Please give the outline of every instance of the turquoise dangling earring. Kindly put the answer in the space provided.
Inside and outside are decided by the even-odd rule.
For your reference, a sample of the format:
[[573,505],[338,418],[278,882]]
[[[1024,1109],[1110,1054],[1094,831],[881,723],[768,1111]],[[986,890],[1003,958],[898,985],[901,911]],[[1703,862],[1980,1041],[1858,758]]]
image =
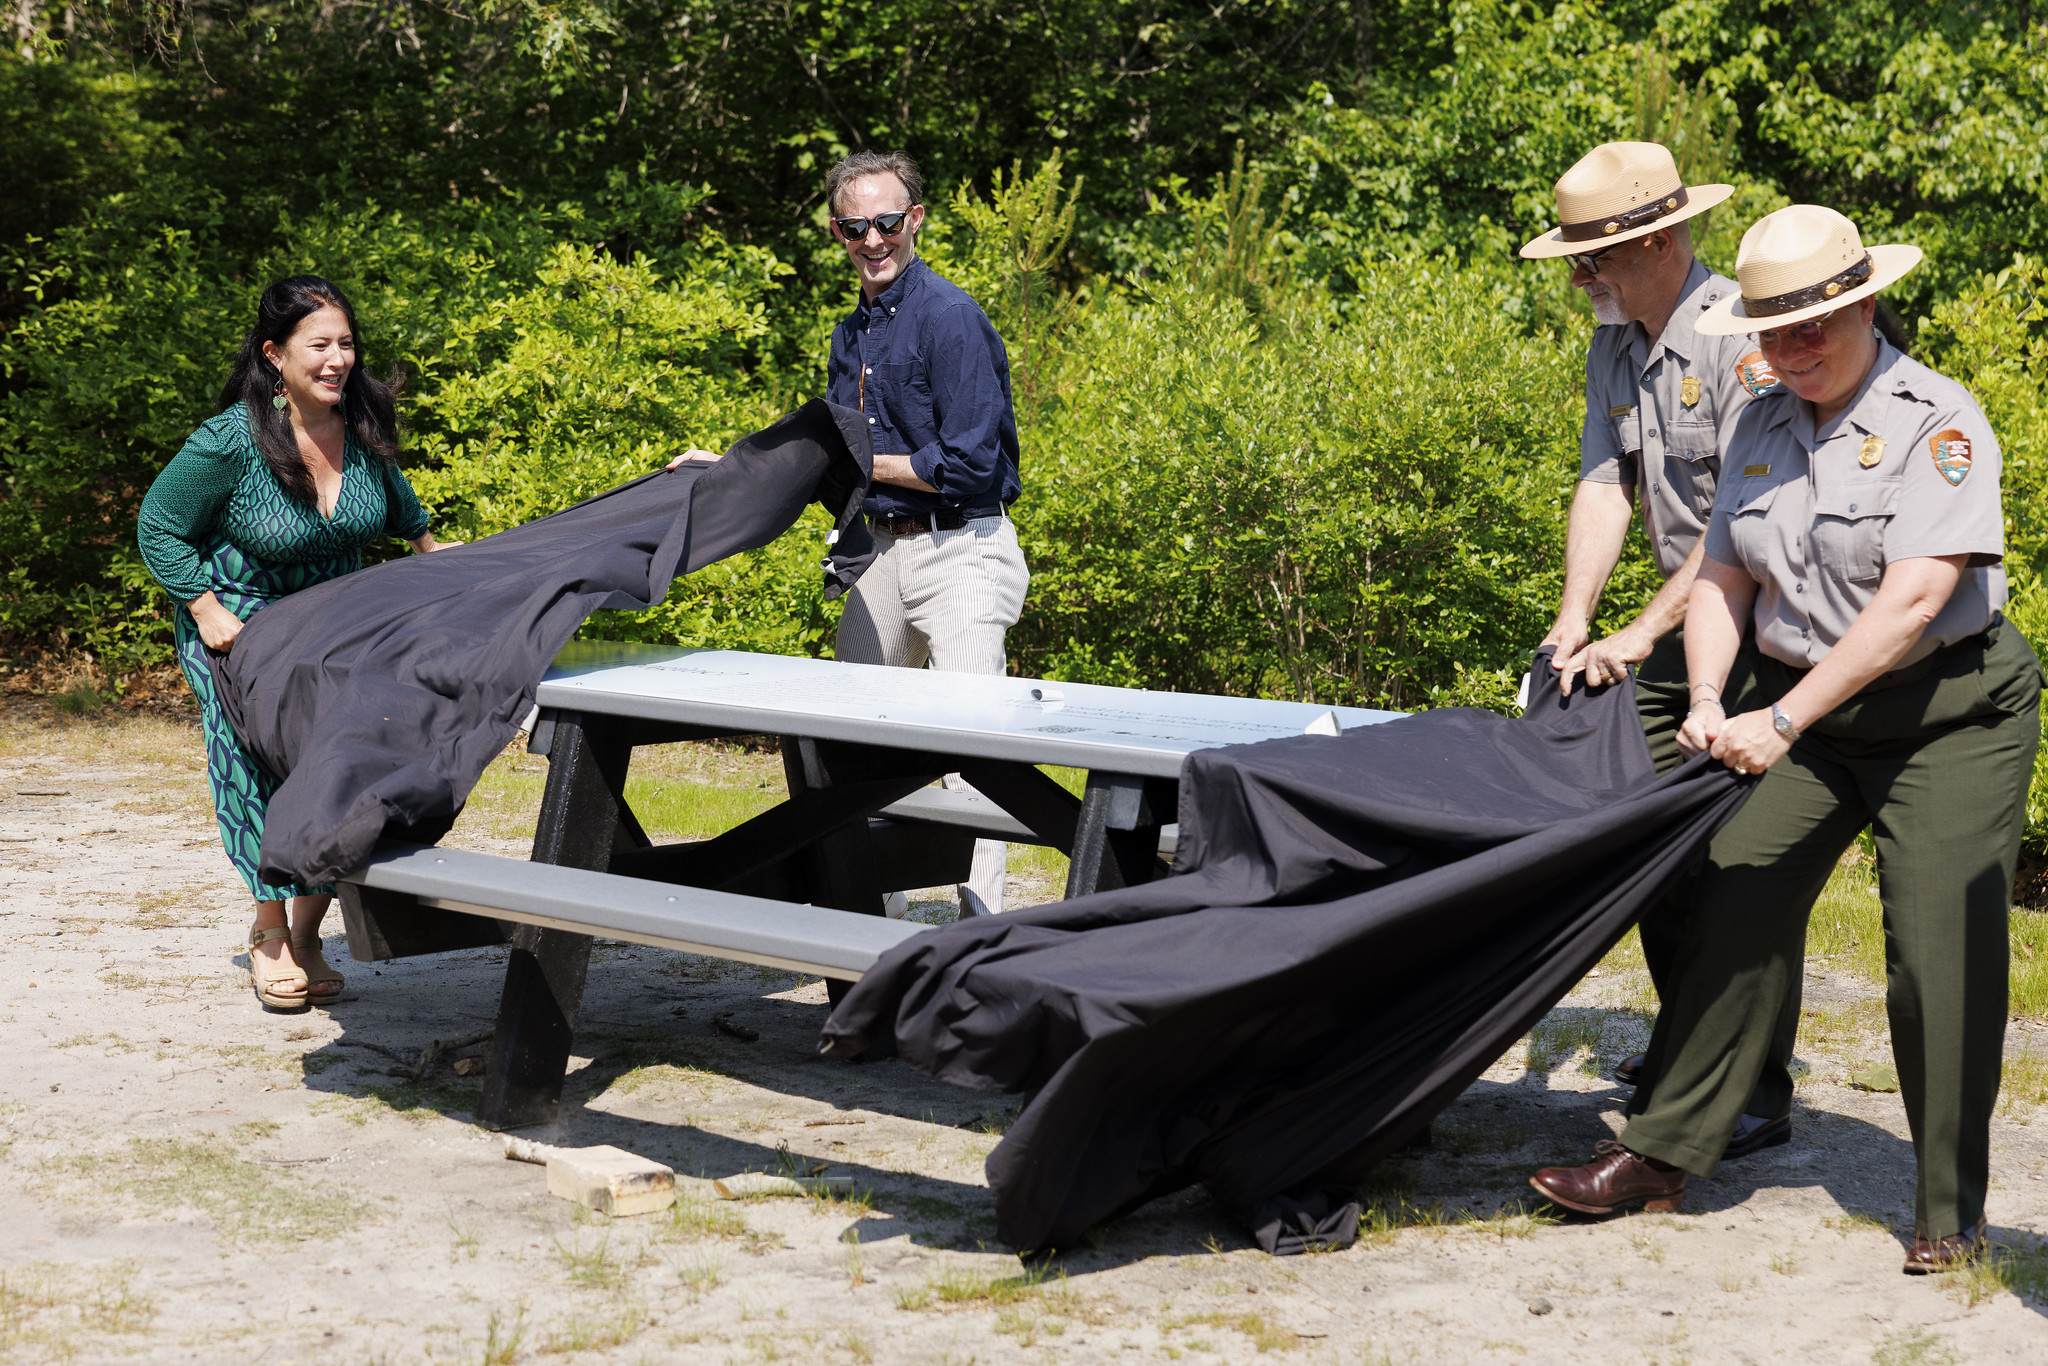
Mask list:
[[280,375],[273,388],[272,407],[277,411],[282,412],[288,407],[288,402],[286,386]]

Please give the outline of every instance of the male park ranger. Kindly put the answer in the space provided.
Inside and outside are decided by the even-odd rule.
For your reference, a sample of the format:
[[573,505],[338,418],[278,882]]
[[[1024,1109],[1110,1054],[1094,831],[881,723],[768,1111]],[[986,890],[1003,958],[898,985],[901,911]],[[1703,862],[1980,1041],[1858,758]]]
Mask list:
[[[1681,762],[1676,738],[1689,706],[1681,625],[1701,557],[1700,538],[1713,506],[1720,472],[1719,442],[1745,404],[1777,386],[1752,337],[1701,335],[1694,325],[1706,311],[1737,293],[1737,286],[1694,259],[1688,220],[1725,201],[1733,187],[1684,184],[1669,151],[1658,143],[1614,142],[1595,147],[1554,186],[1561,225],[1521,247],[1525,259],[1566,258],[1572,265],[1571,284],[1585,291],[1598,323],[1587,362],[1581,474],[1569,516],[1564,601],[1546,638],[1566,693],[1582,671],[1589,686],[1615,683],[1636,669],[1636,695],[1653,758],[1661,774]],[[1787,1005],[1771,1060],[1725,1155],[1736,1157],[1788,1140],[1792,1085],[1787,1069],[1800,1007],[1796,993]],[[1638,508],[1664,586],[1628,625],[1599,641],[1589,642],[1590,626]],[[1660,1000],[1668,998],[1684,924],[1683,897],[1674,897],[1643,918],[1640,940]],[[1639,1054],[1616,1067],[1617,1079],[1636,1083],[1643,1061]],[[1731,698],[1747,681],[1747,649],[1729,683]],[[1650,1100],[1645,1085],[1630,1109]]]

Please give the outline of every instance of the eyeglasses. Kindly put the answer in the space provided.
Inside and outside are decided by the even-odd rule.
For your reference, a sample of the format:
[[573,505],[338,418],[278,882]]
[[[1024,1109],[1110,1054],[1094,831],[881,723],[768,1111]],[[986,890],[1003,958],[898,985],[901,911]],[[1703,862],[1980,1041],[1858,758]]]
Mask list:
[[881,214],[870,217],[852,217],[836,218],[832,220],[845,240],[860,241],[865,239],[871,225],[885,238],[893,238],[901,232],[909,215],[909,210]]
[[1624,244],[1616,243],[1591,253],[1577,254],[1567,254],[1565,259],[1573,265],[1575,269],[1583,269],[1593,276],[1598,276],[1600,269],[1599,262],[1600,258]]
[[1828,324],[1838,310],[1831,310],[1819,317],[1780,328],[1759,330],[1756,335],[1760,344],[1776,346],[1782,343],[1788,334],[1795,336],[1802,342],[1810,345],[1819,339]]

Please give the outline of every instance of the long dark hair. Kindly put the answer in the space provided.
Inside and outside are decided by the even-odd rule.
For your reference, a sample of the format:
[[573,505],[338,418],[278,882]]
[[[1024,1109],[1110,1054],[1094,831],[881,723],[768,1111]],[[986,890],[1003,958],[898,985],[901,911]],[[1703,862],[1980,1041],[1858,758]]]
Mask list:
[[372,377],[363,361],[363,346],[352,307],[340,290],[324,278],[301,274],[272,283],[261,296],[255,325],[247,332],[218,404],[224,410],[238,403],[244,407],[254,441],[274,477],[290,497],[310,506],[316,502],[315,481],[298,448],[288,412],[274,408],[272,399],[280,374],[263,353],[266,341],[283,348],[303,319],[329,304],[342,310],[356,344],[357,359],[343,386],[341,418],[360,444],[384,464],[396,464],[398,450],[395,396],[403,381],[399,375],[390,384]]

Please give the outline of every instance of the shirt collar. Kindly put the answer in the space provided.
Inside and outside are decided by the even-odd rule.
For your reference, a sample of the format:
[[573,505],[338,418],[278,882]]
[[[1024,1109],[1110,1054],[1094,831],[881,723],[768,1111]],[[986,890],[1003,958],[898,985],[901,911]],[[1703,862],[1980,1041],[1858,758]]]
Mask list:
[[930,269],[921,256],[914,257],[899,275],[882,293],[871,300],[862,291],[857,309],[858,315],[863,325],[877,311],[892,315],[922,282],[921,276]]
[[[1842,435],[1851,426],[1867,435],[1881,435],[1886,428],[1893,395],[1907,391],[1902,353],[1880,336],[1876,358],[1851,402],[1835,419],[1832,435]],[[1810,450],[1818,443],[1812,407],[1786,390],[1777,396],[1766,418],[1766,428],[1790,425],[1795,436]]]
[[1870,371],[1849,405],[1837,419],[1836,433],[1844,433],[1851,424],[1866,435],[1880,435],[1886,430],[1893,396],[1901,384],[1898,362],[1904,358],[1889,342],[1879,336],[1877,354]]
[[1715,300],[1705,297],[1710,291],[1718,298],[1719,290],[1708,290],[1713,278],[1712,272],[1695,258],[1682,287],[1680,298],[1652,352],[1660,348],[1683,360],[1690,360],[1696,334],[1694,326],[1695,320]]

